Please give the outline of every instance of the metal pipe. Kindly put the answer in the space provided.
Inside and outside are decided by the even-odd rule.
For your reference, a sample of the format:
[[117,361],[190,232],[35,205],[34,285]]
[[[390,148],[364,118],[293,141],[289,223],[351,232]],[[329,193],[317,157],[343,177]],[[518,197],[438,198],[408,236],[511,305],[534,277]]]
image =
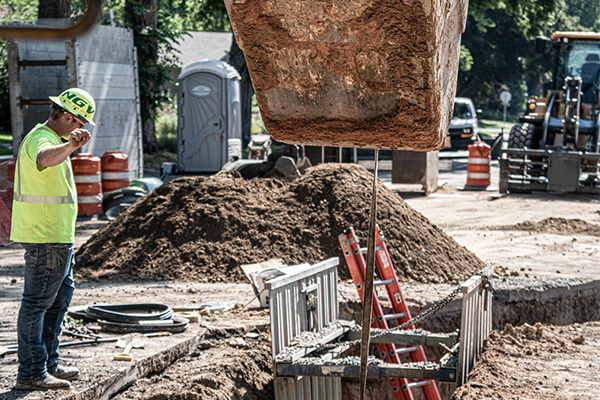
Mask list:
[[413,346],[411,347],[401,348],[397,348],[396,351],[397,354],[400,354],[413,352],[418,350],[418,348],[417,346]]
[[600,148],[600,114],[598,114],[598,118],[596,121],[596,147],[594,151],[594,153],[597,153]]
[[384,315],[384,319],[388,320],[393,319],[403,318],[406,317],[406,313],[402,312],[397,314],[392,314]]
[[407,385],[408,388],[414,388],[418,387],[427,386],[431,384],[431,381],[429,380],[424,380],[426,381],[421,381],[409,383]]
[[394,283],[394,279],[387,279],[389,280],[376,281],[372,284],[374,284],[374,286],[379,286],[388,285]]
[[557,92],[553,92],[551,96],[550,100],[548,103],[547,109],[545,114],[543,126],[543,133],[542,140],[540,145],[540,149],[544,149],[546,144],[548,129],[549,121],[551,114],[552,109],[554,105],[555,100],[557,96]]
[[578,78],[577,99],[577,103],[576,108],[577,106],[576,117],[575,138],[575,147],[577,150],[578,146],[578,141],[580,125],[581,103],[581,95],[582,85],[581,78]]
[[0,37],[11,39],[21,38],[26,39],[62,39],[73,38],[81,35],[93,27],[100,16],[102,9],[102,0],[88,0],[86,11],[82,19],[75,25],[65,28],[54,28],[31,25],[26,25],[12,26],[4,25],[0,26]]

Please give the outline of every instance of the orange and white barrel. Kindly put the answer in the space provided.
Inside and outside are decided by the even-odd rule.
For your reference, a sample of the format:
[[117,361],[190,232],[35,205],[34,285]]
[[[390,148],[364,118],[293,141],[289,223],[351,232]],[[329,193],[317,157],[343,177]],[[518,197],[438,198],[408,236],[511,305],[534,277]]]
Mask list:
[[82,153],[71,159],[76,186],[78,203],[78,216],[103,215],[102,200],[101,163],[100,158],[94,157],[88,153]]
[[491,147],[484,142],[475,142],[468,146],[469,156],[468,155],[467,174],[467,180],[466,187],[471,188],[477,188],[484,189],[490,185],[490,166],[491,162],[490,151]]
[[10,234],[12,214],[12,205],[14,190],[14,175],[16,163],[16,157],[0,164],[0,245],[6,245],[12,243],[10,240]]
[[12,208],[12,204],[14,193],[14,181],[16,162],[17,158],[13,158],[2,164],[4,168],[2,168],[0,172],[0,176],[4,174],[2,172],[6,173],[4,179],[0,178],[0,196],[4,200],[5,204],[10,211]]
[[129,179],[128,156],[119,151],[107,151],[101,158],[102,180],[102,188],[104,193],[106,194],[119,189],[129,187]]

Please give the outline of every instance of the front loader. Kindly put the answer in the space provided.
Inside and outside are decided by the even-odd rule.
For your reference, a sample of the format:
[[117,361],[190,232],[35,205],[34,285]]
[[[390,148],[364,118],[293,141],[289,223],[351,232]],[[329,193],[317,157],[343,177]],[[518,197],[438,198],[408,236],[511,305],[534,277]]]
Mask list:
[[501,151],[500,193],[541,191],[600,194],[600,101],[599,97],[600,79],[600,33],[555,32],[550,39],[543,37],[536,38],[536,52],[541,53],[550,47],[554,51],[553,78],[545,97],[529,97],[527,107],[527,112],[510,131],[507,148]]

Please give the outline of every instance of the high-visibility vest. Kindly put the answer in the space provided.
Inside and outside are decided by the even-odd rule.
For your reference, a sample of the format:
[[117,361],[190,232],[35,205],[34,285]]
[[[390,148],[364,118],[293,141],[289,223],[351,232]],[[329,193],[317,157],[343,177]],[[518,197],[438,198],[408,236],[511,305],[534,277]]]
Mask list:
[[15,173],[14,192],[11,231],[11,240],[23,243],[73,243],[74,239],[75,224],[77,216],[77,203],[76,188],[70,158],[58,165],[46,168],[37,165],[37,157],[39,150],[45,147],[58,145],[62,144],[59,136],[53,131],[44,125],[38,123],[28,134],[22,142],[19,150]]

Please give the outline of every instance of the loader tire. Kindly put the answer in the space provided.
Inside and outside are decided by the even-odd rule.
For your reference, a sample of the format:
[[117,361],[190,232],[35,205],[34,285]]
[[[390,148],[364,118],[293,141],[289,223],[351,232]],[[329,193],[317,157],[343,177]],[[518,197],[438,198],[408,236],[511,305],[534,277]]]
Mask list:
[[521,149],[525,148],[532,149],[538,149],[539,147],[541,137],[540,130],[537,126],[529,123],[520,123],[514,125],[511,130],[509,134],[508,144],[508,148],[512,148]]

